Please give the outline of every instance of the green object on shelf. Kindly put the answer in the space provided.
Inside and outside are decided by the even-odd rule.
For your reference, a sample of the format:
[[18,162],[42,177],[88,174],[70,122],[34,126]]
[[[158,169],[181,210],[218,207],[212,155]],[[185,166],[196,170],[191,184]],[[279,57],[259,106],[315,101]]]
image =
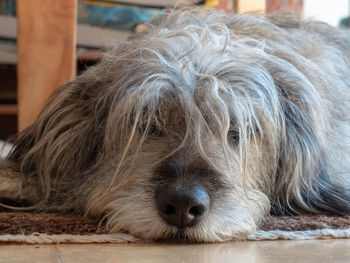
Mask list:
[[350,28],[350,17],[346,17],[348,18],[344,18],[340,20],[339,26],[342,28]]

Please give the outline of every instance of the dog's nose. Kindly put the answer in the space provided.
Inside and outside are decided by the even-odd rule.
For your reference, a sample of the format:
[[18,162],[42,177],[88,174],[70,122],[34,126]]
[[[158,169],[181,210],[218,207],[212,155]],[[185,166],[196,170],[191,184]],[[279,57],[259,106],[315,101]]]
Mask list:
[[198,223],[200,219],[209,208],[210,200],[207,191],[203,188],[197,185],[187,189],[177,186],[171,187],[167,186],[162,189],[158,189],[156,196],[156,201],[160,215],[168,224],[181,228],[192,226]]

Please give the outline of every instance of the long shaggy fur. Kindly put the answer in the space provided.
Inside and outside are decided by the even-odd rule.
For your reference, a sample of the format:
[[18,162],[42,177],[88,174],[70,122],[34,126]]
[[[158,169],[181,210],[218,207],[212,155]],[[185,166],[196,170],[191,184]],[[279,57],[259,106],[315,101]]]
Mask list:
[[[115,46],[103,61],[55,92],[36,122],[18,135],[12,152],[0,164],[0,194],[5,204],[7,200],[25,201],[30,204],[29,209],[44,210],[72,211],[106,219],[111,232],[124,231],[145,239],[160,239],[178,237],[191,241],[220,241],[253,233],[261,220],[271,209],[274,213],[323,213],[350,214],[350,89],[350,35],[320,22],[299,21],[295,19],[246,15],[228,15],[217,11],[180,10],[154,21],[149,30]],[[154,201],[156,186],[168,180],[157,172],[160,165],[170,161],[186,167],[183,180],[196,180],[205,185],[210,197],[210,209],[197,225],[180,230],[165,223],[159,215]]]

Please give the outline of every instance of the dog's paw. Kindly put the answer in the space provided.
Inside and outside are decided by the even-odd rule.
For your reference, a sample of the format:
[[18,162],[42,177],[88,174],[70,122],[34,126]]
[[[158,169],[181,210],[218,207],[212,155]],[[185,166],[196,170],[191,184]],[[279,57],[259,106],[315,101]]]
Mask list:
[[2,204],[10,202],[11,204],[22,203],[33,203],[37,202],[40,198],[40,193],[37,180],[32,176],[26,176],[25,178],[21,174],[11,167],[11,163],[5,159],[0,159],[0,201]]

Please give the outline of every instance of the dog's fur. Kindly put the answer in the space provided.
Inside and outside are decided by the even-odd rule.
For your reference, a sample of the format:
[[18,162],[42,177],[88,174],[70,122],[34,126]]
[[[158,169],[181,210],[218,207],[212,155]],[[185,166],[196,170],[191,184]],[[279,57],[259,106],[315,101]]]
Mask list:
[[[104,217],[111,232],[124,231],[145,239],[160,239],[178,237],[192,241],[221,241],[255,232],[260,220],[271,210],[275,213],[323,213],[350,214],[350,193],[348,189],[350,168],[350,35],[322,23],[301,21],[295,19],[246,15],[229,15],[216,11],[179,10],[155,21],[147,31],[115,46],[104,60],[55,92],[35,123],[19,134],[14,148],[6,160],[1,161],[0,180],[0,195],[3,200],[25,200],[35,210],[72,211],[94,217]],[[160,173],[159,168],[170,162],[176,164],[182,171],[177,179],[184,185],[199,181],[209,194],[210,208],[197,225],[181,229],[167,224],[158,213],[155,202],[155,189],[160,184],[166,185],[169,179],[166,173]]]

